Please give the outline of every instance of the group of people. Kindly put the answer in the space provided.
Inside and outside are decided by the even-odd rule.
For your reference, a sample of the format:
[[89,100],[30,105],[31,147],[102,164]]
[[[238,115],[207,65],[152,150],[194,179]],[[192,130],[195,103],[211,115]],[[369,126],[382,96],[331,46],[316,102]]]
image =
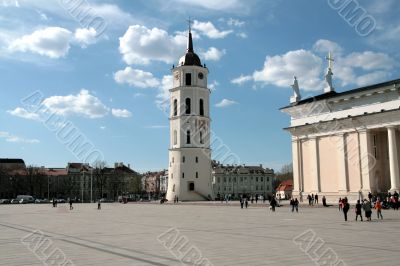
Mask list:
[[[372,217],[372,211],[373,207],[376,210],[377,214],[377,218],[383,219],[382,210],[382,203],[379,197],[378,197],[373,205],[371,201],[366,199],[365,198],[362,202],[361,200],[357,200],[357,202],[354,207],[356,217],[355,218],[356,222],[357,221],[359,216],[361,221],[363,221],[363,217],[362,212],[364,209],[364,217],[368,220],[366,221],[371,221]],[[350,209],[350,205],[348,201],[347,197],[343,198],[339,198],[339,211],[343,211],[345,221],[347,221],[348,217],[348,212]]]

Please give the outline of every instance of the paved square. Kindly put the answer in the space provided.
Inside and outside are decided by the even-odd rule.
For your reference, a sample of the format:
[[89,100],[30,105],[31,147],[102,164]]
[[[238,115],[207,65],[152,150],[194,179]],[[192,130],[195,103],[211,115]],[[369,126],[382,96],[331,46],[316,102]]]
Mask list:
[[[207,206],[202,204],[161,205],[153,204],[112,204],[102,204],[102,210],[98,211],[95,204],[75,204],[73,211],[69,211],[67,204],[60,204],[57,209],[47,205],[0,205],[0,265],[45,265],[41,260],[55,250],[62,253],[74,265],[181,265],[179,258],[189,249],[199,251],[201,255],[203,266],[209,262],[215,265],[327,265],[322,263],[329,254],[338,256],[339,265],[398,265],[400,260],[400,249],[398,240],[400,225],[400,212],[389,210],[383,211],[384,221],[377,221],[375,211],[372,222],[354,222],[354,210],[349,211],[350,221],[344,223],[342,214],[335,207],[325,208],[301,208],[299,214],[289,212],[287,207],[278,208],[274,214],[265,207],[251,207],[244,209],[234,206],[223,206],[211,203]],[[29,251],[33,246],[28,243],[39,243],[29,234],[38,229],[49,247],[45,250]],[[177,236],[176,246],[170,250],[172,239]],[[296,245],[293,239],[305,232],[297,241],[300,245]],[[188,241],[179,251],[184,239]],[[307,247],[311,239],[316,242]],[[312,258],[321,260],[317,263],[313,262]]]

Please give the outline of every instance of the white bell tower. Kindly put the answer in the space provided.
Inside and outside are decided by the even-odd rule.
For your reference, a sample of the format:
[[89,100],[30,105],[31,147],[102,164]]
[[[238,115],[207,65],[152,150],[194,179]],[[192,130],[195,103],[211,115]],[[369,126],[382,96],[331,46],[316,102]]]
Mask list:
[[177,196],[179,201],[191,201],[208,200],[212,198],[211,154],[210,143],[210,124],[209,101],[210,90],[207,87],[207,83],[208,69],[202,65],[200,59],[195,52],[194,54],[191,30],[189,25],[187,52],[181,57],[177,66],[172,68],[173,82],[173,86],[170,90],[170,137],[168,183],[167,198],[171,203]]

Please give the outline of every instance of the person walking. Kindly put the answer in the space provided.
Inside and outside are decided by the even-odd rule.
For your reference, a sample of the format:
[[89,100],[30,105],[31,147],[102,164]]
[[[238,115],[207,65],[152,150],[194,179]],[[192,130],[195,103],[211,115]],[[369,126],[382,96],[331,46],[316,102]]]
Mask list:
[[240,203],[241,209],[243,209],[244,201],[243,202],[243,197],[240,197]]
[[311,201],[312,199],[310,194],[308,194],[307,198],[309,202],[309,206],[313,205],[312,204]]
[[326,203],[326,198],[324,195],[322,198],[322,202],[324,207],[328,207],[328,205]]
[[291,198],[290,203],[291,208],[291,212],[294,212],[294,208],[295,208],[294,204],[294,200],[295,199]]
[[101,202],[102,201],[98,200],[98,202],[97,206],[98,204],[97,209],[100,210],[101,210]]
[[275,208],[277,203],[275,197],[272,197],[270,202],[270,206],[272,211],[275,212]]
[[338,207],[340,212],[343,208],[342,203],[342,198],[339,198]]
[[248,206],[248,199],[246,196],[245,201],[245,207],[247,210]]
[[379,220],[379,216],[382,220],[383,219],[382,212],[382,204],[379,198],[378,198],[375,203],[374,209],[375,208],[377,212],[377,217]]
[[362,206],[359,199],[358,201],[357,199],[357,204],[355,206],[356,219],[355,220],[357,221],[359,215],[361,219],[361,221],[363,221],[362,212]]
[[73,210],[73,203],[72,199],[69,199],[70,210]]
[[296,210],[296,213],[298,213],[298,210],[299,202],[297,198],[295,198],[294,202],[294,206]]
[[348,201],[344,199],[343,202],[343,212],[345,221],[347,221],[347,214],[350,208],[350,204],[347,202]]
[[366,198],[364,201],[363,207],[367,221],[371,221],[371,217],[372,211],[371,206],[371,202],[369,202]]
[[318,204],[318,196],[319,198],[318,194],[315,194],[315,198],[314,196],[315,200],[315,204],[319,205]]

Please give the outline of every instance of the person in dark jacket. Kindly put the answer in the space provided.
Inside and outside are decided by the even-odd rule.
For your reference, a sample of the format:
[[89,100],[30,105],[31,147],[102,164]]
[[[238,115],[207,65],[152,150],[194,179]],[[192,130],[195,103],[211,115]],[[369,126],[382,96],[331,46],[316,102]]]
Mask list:
[[342,208],[344,215],[345,221],[347,221],[347,214],[350,208],[350,206],[347,200],[348,199],[344,199],[342,200],[343,202],[343,210]]
[[361,221],[363,221],[362,212],[362,206],[359,199],[358,201],[357,199],[357,203],[355,207],[356,216],[356,220],[355,218],[356,222],[359,215],[361,219]]
[[240,203],[241,209],[243,209],[244,201],[242,196],[240,199]]
[[275,197],[272,197],[270,202],[270,206],[272,211],[275,212],[275,208],[277,204]]

